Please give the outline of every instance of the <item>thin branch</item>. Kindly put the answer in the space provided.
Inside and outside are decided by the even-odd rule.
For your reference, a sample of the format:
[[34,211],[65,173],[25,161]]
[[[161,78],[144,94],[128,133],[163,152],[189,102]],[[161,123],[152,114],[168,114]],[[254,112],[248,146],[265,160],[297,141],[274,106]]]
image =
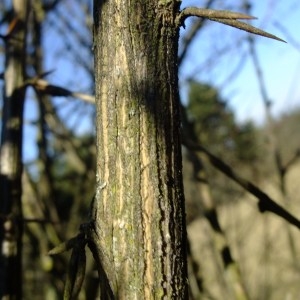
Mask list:
[[267,211],[271,212],[287,221],[289,223],[295,226],[300,230],[300,220],[299,220],[269,197],[267,194],[262,191],[256,186],[247,180],[235,173],[233,169],[224,162],[212,154],[206,149],[200,145],[196,144],[191,141],[186,140],[182,142],[187,148],[196,151],[200,151],[204,153],[208,158],[211,164],[220,171],[228,177],[234,181],[258,199],[258,205],[259,209],[262,213]]
[[299,52],[300,48],[300,44],[299,41],[296,40],[290,33],[282,24],[282,23],[277,21],[275,22],[274,23],[275,27],[277,27],[277,29],[281,31],[281,32],[285,37],[287,39],[288,43],[295,47]]
[[35,223],[44,224],[48,223],[55,224],[59,224],[62,222],[58,222],[47,219],[35,218],[23,218],[22,220],[23,222],[28,224],[29,223]]
[[50,83],[43,79],[37,78],[33,78],[28,80],[27,80],[26,84],[29,85],[33,86],[36,90],[43,94],[60,97],[72,97],[77,98],[89,103],[94,104],[95,100],[94,96],[82,93],[77,92],[73,92],[65,88],[58,86],[50,84]]
[[192,80],[200,72],[205,72],[208,70],[212,70],[216,67],[218,66],[220,60],[226,55],[231,55],[231,51],[234,49],[238,49],[245,40],[246,40],[245,37],[240,37],[242,38],[236,39],[232,42],[223,46],[219,49],[216,49],[216,51],[211,51],[210,55],[206,61],[205,61],[201,64],[196,66],[189,72],[190,74],[188,78],[188,80]]
[[300,149],[298,149],[294,155],[285,165],[285,166],[282,167],[284,173],[286,173],[291,166],[293,166],[300,157]]
[[224,81],[219,84],[218,85],[218,89],[221,90],[225,87],[228,86],[229,83],[234,81],[236,77],[240,74],[243,69],[244,64],[247,62],[247,53],[245,52],[240,52],[240,55],[238,63],[234,67],[234,68],[225,79]]
[[[185,57],[187,53],[189,46],[190,46],[193,39],[205,23],[206,19],[200,18],[198,18],[194,23],[191,28],[188,32],[183,38],[182,43],[183,44],[182,47],[183,48],[179,56],[178,60],[178,64],[180,65]],[[213,5],[214,1],[215,0],[208,0],[205,8],[208,9]]]

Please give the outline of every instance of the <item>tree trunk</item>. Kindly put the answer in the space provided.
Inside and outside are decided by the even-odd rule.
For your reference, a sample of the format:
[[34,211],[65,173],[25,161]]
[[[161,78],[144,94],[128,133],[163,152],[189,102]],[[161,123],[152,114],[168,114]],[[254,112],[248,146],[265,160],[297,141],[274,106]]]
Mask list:
[[95,225],[92,237],[95,247],[94,256],[101,262],[102,276],[106,277],[108,286],[102,288],[102,297],[124,299],[187,299],[186,242],[186,234],[184,201],[182,181],[181,149],[179,135],[180,128],[177,65],[178,29],[174,21],[179,9],[180,2],[169,0],[108,0],[110,1],[94,1],[95,35],[94,39],[95,45],[97,130],[97,184],[95,200],[92,209],[92,216]]
[[14,28],[5,40],[6,56],[4,79],[5,80],[1,135],[0,158],[0,193],[1,197],[0,206],[0,216],[1,220],[0,231],[1,254],[0,261],[0,299],[22,299],[22,269],[21,264],[22,232],[23,226],[21,200],[22,190],[21,186],[22,166],[22,139],[23,113],[25,90],[24,84],[25,72],[25,35],[27,11],[27,1],[14,1],[13,6],[15,19],[9,24]]

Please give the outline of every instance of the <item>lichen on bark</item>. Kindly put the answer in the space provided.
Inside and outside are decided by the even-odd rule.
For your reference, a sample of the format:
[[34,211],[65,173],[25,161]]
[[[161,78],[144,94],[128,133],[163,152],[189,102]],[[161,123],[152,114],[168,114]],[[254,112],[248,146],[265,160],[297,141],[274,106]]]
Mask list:
[[93,235],[96,251],[115,297],[122,299],[150,299],[169,298],[183,299],[187,296],[186,275],[185,239],[186,233],[181,168],[181,152],[179,134],[180,125],[178,95],[177,60],[178,30],[175,24],[175,18],[179,10],[178,1],[169,1],[165,2],[144,0],[126,1],[115,0],[95,3],[95,59],[96,81],[97,135],[97,192],[92,214],[95,222],[95,231]]

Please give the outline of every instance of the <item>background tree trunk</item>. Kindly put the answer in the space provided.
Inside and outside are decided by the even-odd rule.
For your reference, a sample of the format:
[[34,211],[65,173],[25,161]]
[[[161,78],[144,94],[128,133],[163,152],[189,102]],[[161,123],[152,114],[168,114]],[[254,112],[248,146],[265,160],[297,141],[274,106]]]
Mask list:
[[[177,63],[178,28],[175,23],[175,17],[178,12],[180,3],[176,1],[166,1],[140,0],[130,1],[115,0],[111,1],[94,1],[95,33],[96,104],[97,114],[97,182],[96,195],[92,211],[95,227],[92,235],[96,250],[96,255],[100,261],[114,297],[121,299],[183,299],[187,297],[186,239],[184,200],[182,182],[181,150],[179,136],[180,123],[179,114]],[[107,292],[102,289],[102,295],[108,297]]]
[[22,236],[23,226],[21,200],[22,190],[21,184],[22,168],[22,139],[23,113],[25,90],[24,82],[25,74],[25,51],[27,8],[27,1],[13,1],[13,13],[14,19],[10,22],[11,30],[6,39],[6,57],[4,78],[5,82],[4,91],[4,99],[2,121],[0,155],[0,193],[1,197],[0,206],[0,216],[1,220],[0,233],[1,250],[0,267],[0,299],[22,299],[22,281],[21,264]]

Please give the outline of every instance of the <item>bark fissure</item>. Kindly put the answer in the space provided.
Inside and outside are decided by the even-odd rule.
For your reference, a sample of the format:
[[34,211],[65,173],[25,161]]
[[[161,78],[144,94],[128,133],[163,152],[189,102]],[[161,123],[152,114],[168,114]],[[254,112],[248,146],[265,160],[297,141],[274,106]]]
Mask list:
[[[116,0],[102,3],[101,11],[96,9],[100,16],[95,16],[96,70],[97,125],[97,142],[99,146],[97,157],[97,171],[99,184],[107,183],[104,189],[96,195],[94,213],[95,229],[102,240],[93,241],[106,260],[103,265],[114,294],[121,299],[149,299],[172,298],[183,299],[186,295],[186,276],[184,240],[185,228],[181,178],[181,156],[178,136],[179,128],[177,77],[177,54],[178,30],[174,24],[177,1],[161,5],[151,1],[131,0],[133,1]],[[177,260],[183,263],[177,265]]]
[[144,205],[142,202],[142,226],[143,232],[142,232],[144,243],[143,247],[145,255],[144,256],[144,260],[145,264],[144,268],[144,277],[143,281],[147,283],[144,287],[144,294],[146,298],[151,298],[151,287],[153,284],[153,280],[152,273],[153,275],[152,260],[152,252],[153,252],[151,236],[151,228],[150,224],[153,211],[153,207],[151,201],[152,199],[150,193],[152,193],[148,185],[150,177],[149,171],[150,163],[150,159],[147,153],[146,149],[148,148],[147,141],[145,138],[147,136],[145,126],[147,122],[144,120],[141,134],[142,140],[140,152],[141,154],[142,171],[141,174],[141,199],[144,199]]

